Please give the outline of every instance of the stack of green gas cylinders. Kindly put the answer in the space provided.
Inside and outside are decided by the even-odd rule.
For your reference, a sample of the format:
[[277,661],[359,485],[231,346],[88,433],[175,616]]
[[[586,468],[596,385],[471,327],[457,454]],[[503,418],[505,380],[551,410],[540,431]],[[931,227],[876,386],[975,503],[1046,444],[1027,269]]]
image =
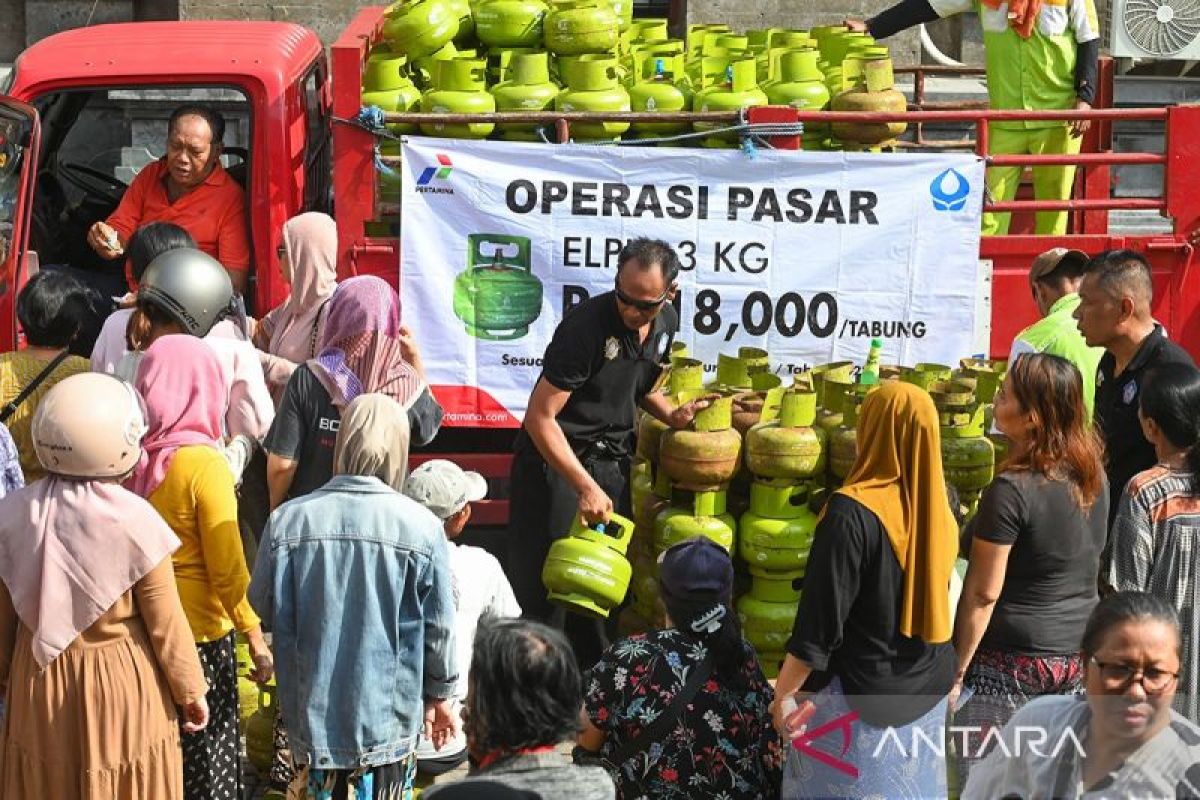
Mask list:
[[[735,355],[719,354],[713,380],[702,384],[705,366],[695,358],[674,357],[666,391],[679,403],[701,395],[721,395],[710,411],[699,415],[693,430],[673,431],[647,415],[642,418],[632,482],[636,529],[629,553],[633,562],[632,605],[622,618],[622,633],[636,632],[662,624],[654,559],[665,548],[690,536],[708,536],[734,552],[740,579],[735,602],[745,637],[753,645],[768,676],[775,676],[795,621],[819,513],[828,494],[844,484],[857,458],[857,425],[863,402],[883,381],[902,380],[929,391],[939,412],[944,480],[958,495],[960,516],[969,520],[1006,451],[1005,437],[991,430],[992,402],[1006,370],[1005,362],[963,358],[958,368],[927,362],[913,366],[879,365],[877,383],[862,383],[855,363],[845,361],[823,364],[796,375],[790,386],[783,386],[765,350],[745,346]],[[957,591],[963,561],[952,583]]]
[[770,678],[783,656],[796,614],[799,598],[798,582],[804,578],[816,519],[809,502],[823,482],[826,458],[826,437],[815,425],[817,405],[816,394],[807,381],[781,393],[778,415],[758,423],[747,432],[744,447],[746,467],[753,476],[750,492],[750,507],[739,520],[739,553],[751,576],[751,589],[736,602],[745,636],[755,648]]
[[[894,90],[891,61],[886,46],[842,26],[823,26],[810,31],[767,28],[735,32],[725,25],[691,25],[684,39],[670,39],[666,19],[632,19],[632,0],[399,0],[385,11],[382,42],[373,49],[363,76],[363,102],[393,112],[485,113],[492,111],[544,110],[610,112],[738,111],[767,104],[790,105],[800,109],[904,110],[904,96]],[[736,137],[712,124],[662,123],[591,123],[572,127],[575,140],[611,140],[625,138],[718,147],[737,146]],[[805,149],[872,149],[888,145],[904,125],[827,126],[815,123],[804,135]],[[534,126],[480,124],[424,126],[420,132],[434,136],[540,141],[541,135]],[[705,134],[698,139],[671,141],[672,137],[691,132]]]

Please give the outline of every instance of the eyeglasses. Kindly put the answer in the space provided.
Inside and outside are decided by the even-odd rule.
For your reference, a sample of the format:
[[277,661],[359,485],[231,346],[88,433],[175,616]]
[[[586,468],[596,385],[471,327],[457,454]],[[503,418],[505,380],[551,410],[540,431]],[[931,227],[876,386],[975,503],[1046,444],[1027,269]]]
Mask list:
[[620,289],[619,285],[615,285],[615,293],[617,298],[621,303],[642,311],[653,311],[659,308],[666,300],[670,291],[669,287],[659,298],[650,301],[633,298],[626,294]]
[[1177,678],[1179,673],[1162,670],[1154,667],[1136,668],[1124,663],[1104,663],[1092,656],[1090,660],[1100,671],[1102,680],[1112,688],[1124,689],[1134,681],[1139,681],[1147,694],[1156,695],[1165,692]]

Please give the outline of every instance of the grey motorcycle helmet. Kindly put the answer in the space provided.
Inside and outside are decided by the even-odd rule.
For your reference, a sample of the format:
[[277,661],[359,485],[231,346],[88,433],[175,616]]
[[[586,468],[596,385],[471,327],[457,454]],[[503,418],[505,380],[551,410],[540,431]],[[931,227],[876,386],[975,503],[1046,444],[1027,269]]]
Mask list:
[[205,337],[214,326],[236,309],[237,301],[229,275],[217,260],[195,248],[177,248],[158,255],[146,269],[139,286],[138,301],[151,303],[165,312],[189,334],[198,337]]

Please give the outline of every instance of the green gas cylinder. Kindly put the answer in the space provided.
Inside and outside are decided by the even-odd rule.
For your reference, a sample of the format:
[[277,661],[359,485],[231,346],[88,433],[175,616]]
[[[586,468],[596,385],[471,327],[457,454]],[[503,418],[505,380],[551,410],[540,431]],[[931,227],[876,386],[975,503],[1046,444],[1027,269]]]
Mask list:
[[819,378],[820,386],[819,393],[823,400],[816,416],[816,426],[822,430],[827,436],[827,440],[831,441],[833,432],[841,425],[844,418],[846,397],[853,387],[852,378],[837,374],[828,373]]
[[651,463],[657,464],[659,460],[661,441],[669,426],[647,412],[642,412],[639,417],[636,454]]
[[[766,571],[802,572],[806,568],[813,537],[817,524],[817,516],[809,508],[809,487],[805,484],[792,484],[781,481],[756,481],[751,488],[751,511],[743,514],[739,522],[739,554],[745,563]],[[791,515],[787,518],[777,518],[760,512],[767,511],[773,514],[784,513]],[[782,501],[774,497],[763,500],[763,495],[783,495]]]
[[258,708],[260,688],[249,676],[253,666],[248,641],[243,634],[237,633],[235,641],[235,656],[239,701],[239,720],[241,731],[245,732],[247,723]]
[[434,53],[452,41],[458,33],[461,9],[451,0],[401,0],[388,8],[384,15],[383,35],[396,53],[406,56],[411,61]]
[[[506,74],[506,80],[492,87],[491,91],[498,111],[541,111],[551,109],[560,89],[549,80],[548,53],[535,53],[513,53]],[[503,124],[498,126],[499,138],[512,141],[541,141],[535,124]]]
[[919,386],[927,391],[936,383],[950,380],[953,369],[946,365],[927,362],[917,364],[901,376],[901,380]]
[[730,28],[727,24],[721,23],[712,23],[710,24],[692,24],[688,26],[686,35],[687,49],[688,53],[698,55],[702,52],[705,37],[710,33],[717,32],[729,32]]
[[822,473],[825,466],[825,442],[823,434],[813,427],[816,416],[816,392],[792,389],[782,393],[779,418],[768,422],[761,422],[747,433],[745,443],[746,465],[754,475],[767,478],[806,479]]
[[478,339],[504,341],[521,338],[527,334],[529,327],[540,315],[542,303],[542,283],[532,272],[530,241],[527,237],[482,233],[468,235],[468,268],[455,278],[453,304],[454,312],[464,324],[468,333]]
[[679,357],[673,355],[668,381],[669,393],[676,394],[687,391],[698,391],[702,393],[704,365],[699,360],[685,356]]
[[[694,98],[693,107],[697,112],[718,111],[741,111],[750,107],[765,106],[768,102],[766,95],[757,85],[757,68],[754,58],[742,58],[732,62],[727,66],[723,80],[719,82],[708,80]],[[705,147],[736,147],[738,142],[737,136],[732,134],[719,134],[703,139]],[[722,126],[712,123],[695,123],[694,128],[698,132],[711,131]]]
[[[364,106],[377,106],[387,112],[402,113],[418,111],[422,94],[404,71],[407,64],[407,58],[385,51],[369,55],[364,68],[362,102]],[[395,135],[399,135],[416,132],[417,126],[412,124],[392,123],[387,126],[389,131]]]
[[727,495],[723,490],[690,491],[678,490],[672,493],[671,505],[659,514],[655,523],[655,548],[660,553],[687,539],[700,536],[710,539],[732,553],[736,539],[737,523],[733,516],[726,511]]
[[648,619],[652,620],[658,616],[658,608],[659,588],[657,574],[657,561],[653,553],[637,553],[632,561],[632,577],[629,591],[632,596],[632,606],[637,609],[638,613]]
[[992,481],[995,464],[995,447],[985,435],[985,415],[983,405],[966,384],[951,381],[936,383],[929,389],[940,416],[943,470],[947,481],[963,495],[973,495],[983,490]]
[[631,576],[631,567],[625,556],[635,523],[614,513],[607,523],[587,527],[577,518],[567,536],[556,541],[551,545],[542,573],[542,581],[548,591],[548,599],[573,611],[603,618],[622,602],[628,589]]
[[[907,99],[904,94],[894,88],[893,68],[890,58],[874,58],[861,62],[862,74],[851,89],[836,95],[830,103],[833,111],[871,112],[903,112],[907,110]],[[862,148],[887,145],[906,130],[907,123],[900,121],[870,123],[835,123],[832,127],[834,136],[849,144]]]
[[669,40],[668,20],[663,18],[643,18],[632,21],[635,43],[643,43],[664,42]]
[[962,359],[960,366],[966,374],[974,379],[976,383],[976,396],[979,401],[986,404],[992,403],[999,386],[1003,379],[1007,369],[1007,362],[1003,360],[971,359]]
[[[599,112],[627,112],[631,110],[630,94],[620,85],[615,58],[605,55],[586,54],[560,62],[560,70],[566,86],[555,99],[555,109],[564,112],[580,111]],[[582,140],[616,140],[629,129],[629,122],[574,123],[572,129],[573,135]]]
[[843,416],[840,426],[831,433],[829,440],[829,471],[838,484],[843,483],[857,460],[857,425],[861,402],[867,391],[876,387],[854,385],[843,396]]
[[[487,83],[493,89],[499,84],[511,79],[515,56],[519,54],[532,54],[545,53],[546,51],[530,47],[506,47],[502,48],[492,48],[487,51]],[[549,54],[547,58],[549,64]],[[549,82],[554,82],[548,78]]]
[[546,47],[558,55],[577,55],[589,53],[608,53],[617,47],[620,33],[619,22],[610,0],[560,0],[551,5],[544,22],[544,38]]
[[[778,64],[779,68],[776,80],[766,89],[767,97],[772,105],[789,105],[799,110],[820,110],[825,108],[830,100],[830,94],[817,64],[818,54],[816,50],[785,50],[780,53]],[[806,140],[810,138],[825,138],[829,126],[806,124],[804,136]]]
[[274,751],[274,728],[277,711],[275,693],[276,687],[268,685],[262,688],[254,711],[246,723],[245,729],[247,758],[260,774],[266,774],[272,762]]
[[757,373],[751,376],[756,390],[736,394],[732,396],[733,405],[732,420],[734,428],[744,437],[758,423],[777,419],[784,390],[780,377],[771,373]]
[[799,592],[793,592],[791,601],[769,601],[761,599],[752,592],[737,599],[736,606],[744,636],[756,651],[765,672],[770,664],[776,668],[786,653],[786,646],[793,629],[799,604]]
[[413,82],[422,92],[428,91],[434,88],[434,77],[437,62],[455,59],[461,57],[470,57],[474,55],[473,51],[464,51],[460,52],[453,42],[449,42],[445,46],[434,53],[420,58],[410,60],[410,71]]
[[[495,99],[487,92],[485,75],[486,61],[475,58],[455,58],[450,60],[434,62],[434,88],[424,94],[421,103],[422,111],[432,113],[490,113],[496,110]],[[481,123],[426,123],[421,125],[421,130],[424,135],[452,138],[481,139],[491,134],[495,126],[493,122]]]
[[712,402],[710,406],[698,412],[689,428],[664,432],[660,442],[659,466],[675,486],[696,489],[705,489],[727,483],[737,470],[742,446],[741,436],[732,427],[732,398],[725,397]]
[[489,48],[514,47],[540,47],[543,42],[543,23],[549,7],[540,0],[484,0],[476,6],[475,15],[476,33],[480,41]]
[[711,392],[728,393],[736,393],[752,389],[753,385],[750,377],[749,364],[739,357],[722,353],[718,355],[718,359],[715,379],[706,385],[706,389]]
[[[652,60],[643,61],[643,78],[632,85],[629,91],[632,111],[675,112],[690,110],[691,94],[686,88],[683,55],[679,54],[671,57],[657,56]],[[686,122],[676,123],[640,123],[632,126],[633,135],[637,138],[649,138],[670,136],[689,131],[690,125]]]

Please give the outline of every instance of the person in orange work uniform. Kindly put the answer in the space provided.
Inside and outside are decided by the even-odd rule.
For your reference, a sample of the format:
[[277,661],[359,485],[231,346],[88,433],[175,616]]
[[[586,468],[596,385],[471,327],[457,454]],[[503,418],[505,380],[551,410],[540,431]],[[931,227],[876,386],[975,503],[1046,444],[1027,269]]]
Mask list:
[[243,191],[220,164],[225,124],[223,116],[206,106],[188,105],[175,110],[169,119],[166,156],[142,169],[126,191],[118,207],[108,219],[94,223],[87,234],[87,242],[103,259],[112,260],[121,257],[130,238],[139,227],[157,221],[174,223],[185,229],[197,243],[198,247],[221,263],[229,273],[234,287],[239,293],[245,291],[250,263],[250,246]]

